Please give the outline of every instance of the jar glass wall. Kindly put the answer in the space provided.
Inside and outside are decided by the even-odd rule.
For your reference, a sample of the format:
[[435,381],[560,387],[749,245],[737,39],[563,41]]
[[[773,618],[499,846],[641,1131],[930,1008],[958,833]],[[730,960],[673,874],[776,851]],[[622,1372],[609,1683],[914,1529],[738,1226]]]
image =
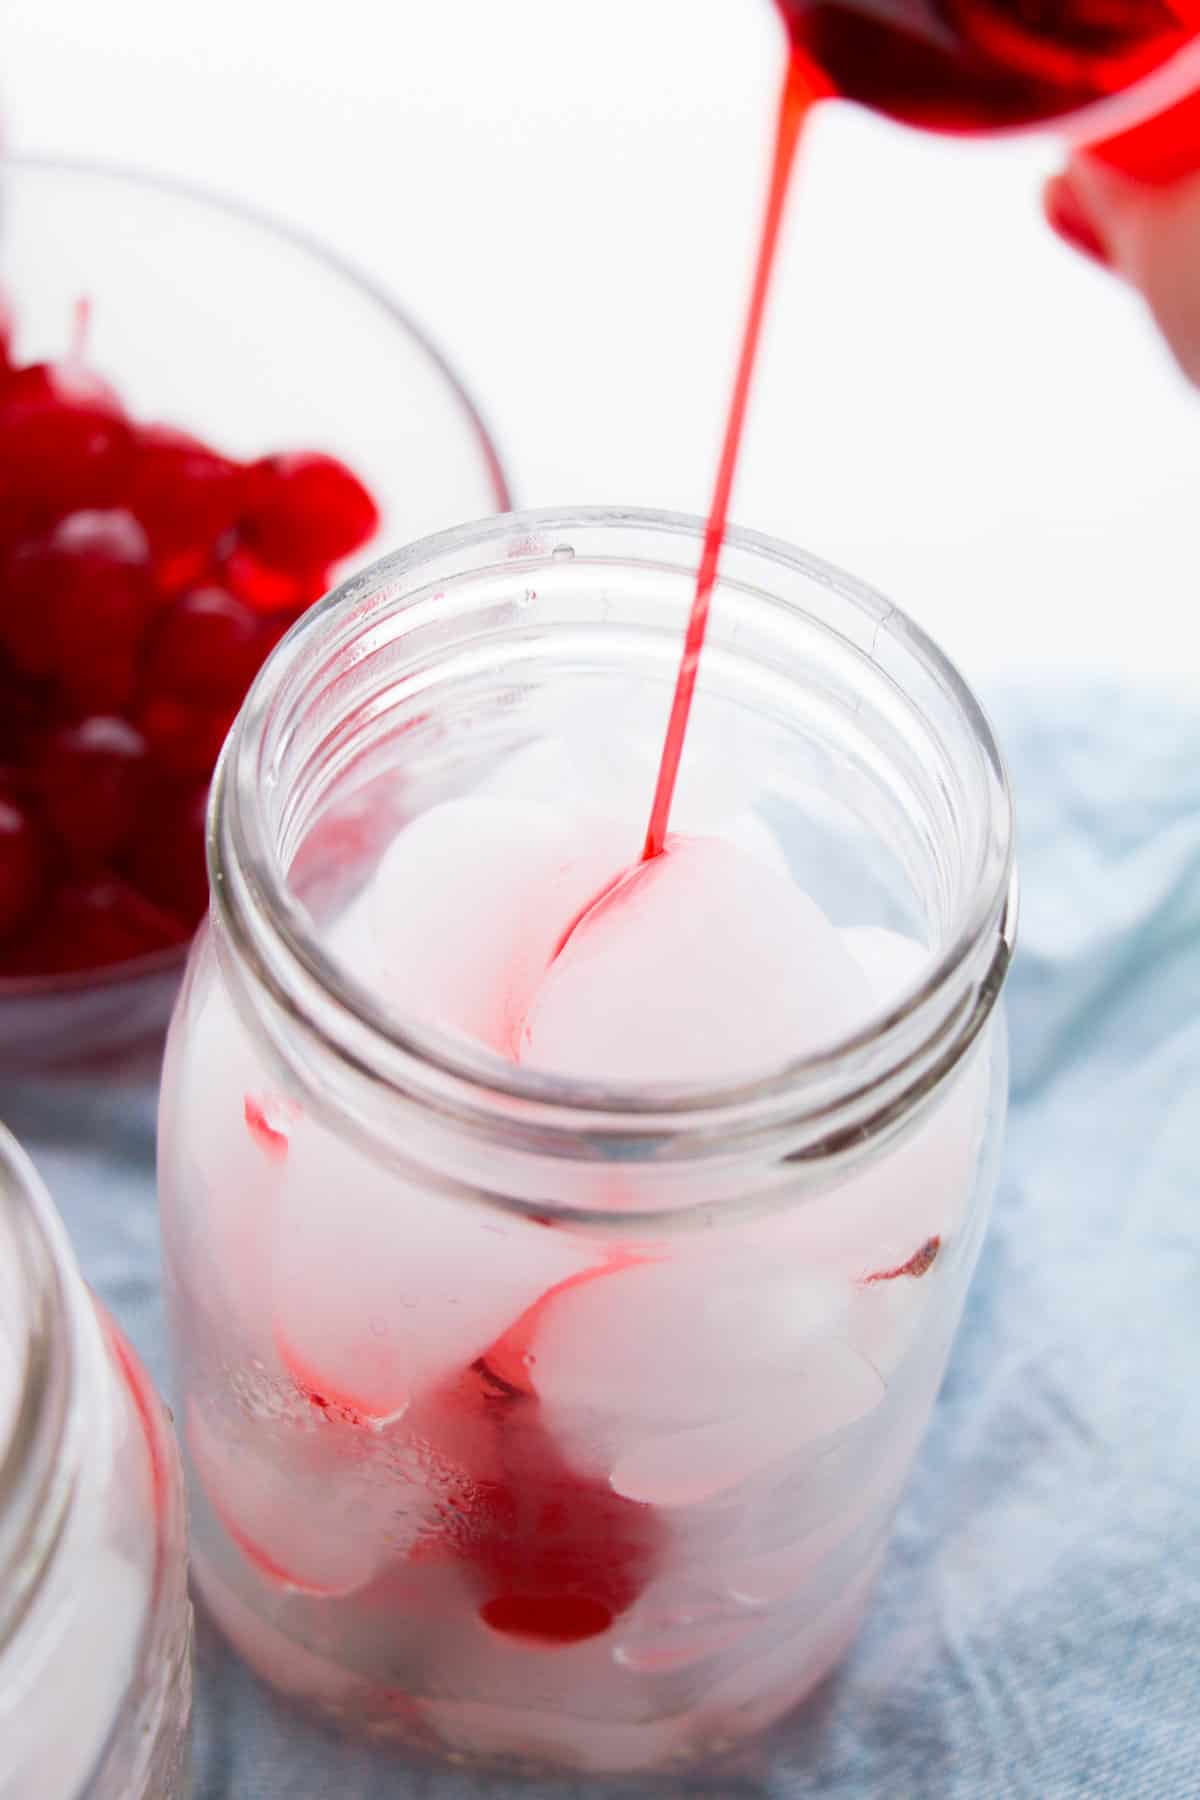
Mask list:
[[[213,1612],[248,1659],[276,1685],[377,1736],[535,1767],[645,1769],[709,1755],[788,1710],[829,1671],[853,1638],[936,1393],[987,1218],[1004,1107],[1006,1054],[997,999],[1010,954],[1015,909],[1008,788],[988,725],[960,679],[916,629],[877,596],[787,546],[733,532],[725,548],[674,825],[786,870],[825,911],[871,994],[871,1015],[842,1041],[735,1084],[588,1084],[526,1069],[407,1007],[389,979],[375,880],[396,835],[467,796],[486,818],[530,797],[625,816],[637,856],[703,525],[668,515],[576,512],[514,516],[424,541],[358,576],[297,626],[260,677],[223,756],[210,817],[213,920],[196,947],[168,1046],[159,1155],[168,1298],[193,1490],[196,1577]],[[501,898],[483,882],[462,900],[482,970]],[[417,879],[390,896],[391,918],[428,907]],[[464,920],[429,920],[428,952]]]
[[167,1417],[132,1350],[114,1323],[87,1292],[49,1198],[27,1158],[0,1126],[0,1798],[11,1800],[182,1800],[187,1793],[191,1679],[191,1612],[186,1589],[185,1519],[181,1468]]

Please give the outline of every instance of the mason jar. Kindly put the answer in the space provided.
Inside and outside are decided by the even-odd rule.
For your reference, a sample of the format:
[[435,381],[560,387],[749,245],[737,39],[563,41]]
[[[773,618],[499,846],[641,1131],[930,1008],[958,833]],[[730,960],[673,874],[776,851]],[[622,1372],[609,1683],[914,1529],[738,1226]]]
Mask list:
[[[733,531],[725,545],[672,827],[720,841],[807,891],[868,998],[855,1028],[744,1081],[592,1081],[526,1068],[405,997],[424,965],[449,972],[459,1001],[489,981],[500,935],[562,871],[522,839],[526,801],[572,821],[620,818],[636,858],[692,592],[703,522],[652,513],[587,510],[513,515],[424,540],[354,578],[298,624],[263,669],[225,749],[210,809],[211,920],[196,945],[170,1034],[160,1117],[160,1186],[168,1302],[192,1500],[195,1580],[218,1623],[262,1676],[343,1725],[418,1748],[534,1769],[652,1770],[712,1756],[797,1705],[853,1641],[935,1398],[985,1227],[1004,1115],[1007,1057],[998,998],[1014,941],[1015,895],[1009,791],[991,728],[963,681],[915,625],[871,591],[788,545]],[[393,856],[454,807],[468,807],[479,853],[444,891],[418,852]],[[408,943],[406,976],[397,982],[396,933]]]
[[58,1217],[31,1163],[0,1126],[0,1800],[181,1800],[187,1795],[191,1678],[191,1611],[187,1596],[183,1474],[167,1417],[130,1345],[84,1286]]

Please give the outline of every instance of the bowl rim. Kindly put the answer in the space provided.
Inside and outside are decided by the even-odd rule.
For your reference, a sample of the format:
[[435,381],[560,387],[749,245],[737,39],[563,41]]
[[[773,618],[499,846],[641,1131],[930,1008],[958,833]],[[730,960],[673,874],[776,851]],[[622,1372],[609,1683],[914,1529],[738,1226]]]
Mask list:
[[132,983],[149,982],[182,969],[195,935],[194,931],[179,941],[117,962],[89,969],[16,976],[0,976],[0,1005],[17,1001],[54,997],[67,998]]
[[492,433],[464,381],[430,332],[395,298],[390,289],[349,256],[324,241],[307,228],[259,204],[198,181],[116,159],[57,152],[13,152],[0,150],[0,183],[9,169],[36,174],[78,176],[116,182],[176,196],[194,204],[229,214],[284,241],[317,261],[360,292],[411,338],[433,364],[453,394],[472,429],[487,467],[498,513],[515,508],[510,486]]
[[[437,370],[466,417],[485,462],[498,514],[513,511],[513,501],[504,467],[491,432],[476,401],[438,343],[384,285],[352,259],[305,228],[263,206],[204,183],[119,160],[71,153],[4,151],[0,153],[0,185],[10,170],[36,175],[64,175],[121,183],[170,195],[229,214],[290,244],[354,287],[412,339]],[[183,967],[194,932],[178,943],[91,970],[0,977],[0,1002],[67,996],[152,979]]]

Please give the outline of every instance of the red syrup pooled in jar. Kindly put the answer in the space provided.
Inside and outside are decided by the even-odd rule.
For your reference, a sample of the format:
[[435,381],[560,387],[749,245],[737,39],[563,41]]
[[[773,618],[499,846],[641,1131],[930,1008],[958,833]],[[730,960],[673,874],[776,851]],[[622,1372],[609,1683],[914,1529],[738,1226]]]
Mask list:
[[445,1518],[442,1542],[477,1588],[479,1616],[493,1632],[549,1646],[574,1644],[602,1634],[635,1602],[653,1572],[667,1534],[654,1509],[618,1494],[608,1483],[575,1470],[544,1423],[535,1391],[513,1387],[494,1373],[486,1356],[468,1370],[453,1392],[442,1397],[443,1408],[469,1410],[480,1422],[489,1444],[482,1480],[475,1469],[466,1505]]
[[543,1313],[561,1292],[630,1265],[632,1258],[615,1254],[605,1263],[568,1278],[542,1296],[467,1373],[476,1383],[496,1434],[497,1474],[490,1491],[483,1530],[472,1529],[471,1552],[474,1569],[490,1590],[480,1606],[480,1616],[494,1631],[547,1644],[578,1642],[603,1632],[634,1603],[652,1572],[668,1536],[655,1511],[618,1493],[608,1484],[575,1472],[541,1418],[531,1346]]
[[283,452],[245,465],[169,425],[136,423],[82,357],[88,309],[79,308],[74,346],[59,363],[17,366],[6,327],[0,357],[0,978],[85,973],[185,942],[208,904],[202,829],[207,782],[224,737],[260,664],[296,617],[330,586],[330,567],[365,544],[379,524],[376,505],[354,473],[317,451]]

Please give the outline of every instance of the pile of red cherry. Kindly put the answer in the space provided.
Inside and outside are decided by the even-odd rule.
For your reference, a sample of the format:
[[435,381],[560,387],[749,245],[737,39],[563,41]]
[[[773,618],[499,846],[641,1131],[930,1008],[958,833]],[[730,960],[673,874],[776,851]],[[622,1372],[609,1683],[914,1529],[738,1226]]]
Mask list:
[[202,832],[207,785],[217,753],[254,673],[293,620],[330,586],[330,568],[373,536],[379,516],[370,494],[345,465],[320,452],[286,452],[241,465],[174,427],[134,424],[111,389],[84,365],[78,348],[61,362],[16,366],[8,331],[0,327],[0,978],[96,969],[186,940],[207,906]]

